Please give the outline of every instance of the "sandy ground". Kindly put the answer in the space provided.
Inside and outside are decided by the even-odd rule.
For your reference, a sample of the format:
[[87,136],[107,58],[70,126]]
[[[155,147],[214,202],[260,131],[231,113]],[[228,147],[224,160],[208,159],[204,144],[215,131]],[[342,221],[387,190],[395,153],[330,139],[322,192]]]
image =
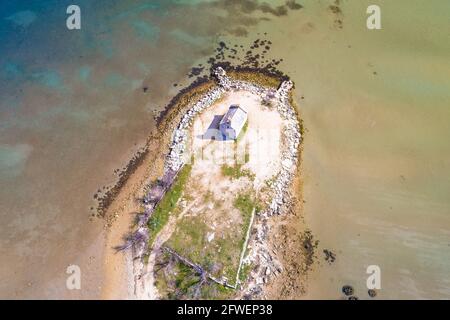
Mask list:
[[101,299],[128,299],[135,298],[134,293],[134,286],[131,251],[129,250],[117,253],[113,248],[123,243],[123,236],[127,233],[132,222],[131,215],[124,214],[119,216],[115,223],[110,229],[107,236],[107,247],[105,248],[104,267],[105,280],[102,290]]
[[[243,169],[249,169],[256,175],[255,180],[255,188],[259,188],[264,181],[274,176],[278,171],[280,167],[280,154],[281,132],[283,121],[277,111],[261,105],[261,100],[258,96],[248,92],[242,91],[238,91],[229,93],[217,103],[206,110],[196,118],[192,127],[192,149],[195,155],[195,163],[193,169],[193,173],[211,173],[211,169],[215,169],[220,170],[220,165],[225,163],[232,164],[234,156],[236,155],[238,163],[244,163],[245,152],[249,153],[249,161],[243,167]],[[246,110],[248,114],[248,128],[240,141],[236,150],[234,141],[213,141],[209,138],[212,132],[210,128],[215,118],[221,118],[232,104],[238,104]],[[205,175],[206,179],[210,179],[208,175]]]

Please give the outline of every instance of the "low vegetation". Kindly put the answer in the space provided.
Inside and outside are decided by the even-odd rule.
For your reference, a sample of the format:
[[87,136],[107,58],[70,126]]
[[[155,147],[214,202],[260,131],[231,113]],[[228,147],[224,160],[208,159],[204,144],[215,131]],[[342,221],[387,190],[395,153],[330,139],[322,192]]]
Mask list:
[[245,194],[243,195],[238,195],[234,202],[234,207],[240,210],[243,215],[245,216],[249,216],[255,206],[254,202],[249,194]]
[[[201,266],[210,274],[218,278],[225,277],[229,284],[234,284],[237,275],[241,253],[243,249],[253,210],[258,206],[252,194],[248,192],[236,196],[231,203],[234,213],[230,215],[229,209],[222,212],[221,208],[215,212],[216,216],[223,216],[225,220],[221,223],[214,226],[211,223],[212,213],[207,207],[193,215],[187,215],[180,218],[174,231],[170,238],[165,244],[184,257]],[[195,271],[171,260],[170,267],[161,268],[156,277],[159,291],[164,293],[168,298],[175,298],[226,299],[234,295],[235,291],[210,281],[198,285],[199,278]],[[201,198],[204,205],[217,201],[212,193],[208,192]],[[244,265],[239,275],[239,280],[244,281],[250,271],[250,267]],[[211,233],[216,236],[210,238]]]
[[201,277],[197,274],[189,267],[175,260],[168,255],[160,256],[159,262],[162,266],[156,270],[156,286],[163,299],[173,299],[177,300],[186,299],[205,299],[207,300],[218,299],[222,300],[231,298],[235,292],[233,289],[222,286],[210,280],[201,283]]
[[247,177],[251,180],[254,180],[255,176],[255,174],[251,172],[252,171],[246,169],[242,169],[243,164],[235,164],[234,166],[230,166],[230,165],[225,164],[221,166],[221,171],[222,175],[226,177],[230,177],[232,179],[238,179],[242,177]]
[[[233,204],[233,206],[241,212],[243,221],[243,225],[242,236],[239,242],[239,245],[242,251],[247,249],[243,248],[245,243],[247,231],[250,226],[251,217],[253,210],[258,211],[262,210],[260,204],[256,201],[254,199],[250,194],[242,194],[238,195]],[[242,269],[241,272],[238,276],[240,278],[242,274]]]
[[157,206],[150,219],[149,220],[148,224],[150,235],[149,240],[149,244],[151,247],[155,238],[158,233],[168,221],[170,214],[176,207],[176,205],[182,194],[187,181],[190,175],[192,165],[186,164],[181,170],[171,188],[167,192]]

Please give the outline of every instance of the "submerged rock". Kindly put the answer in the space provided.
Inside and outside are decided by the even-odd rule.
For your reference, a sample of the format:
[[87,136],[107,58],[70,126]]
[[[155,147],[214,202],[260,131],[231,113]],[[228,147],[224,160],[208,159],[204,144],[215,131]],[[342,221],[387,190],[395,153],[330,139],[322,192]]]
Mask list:
[[342,287],[342,291],[346,296],[350,296],[353,295],[354,291],[353,287],[349,285],[346,285]]
[[368,291],[368,295],[372,298],[376,297],[377,293],[376,290],[373,289],[369,289]]

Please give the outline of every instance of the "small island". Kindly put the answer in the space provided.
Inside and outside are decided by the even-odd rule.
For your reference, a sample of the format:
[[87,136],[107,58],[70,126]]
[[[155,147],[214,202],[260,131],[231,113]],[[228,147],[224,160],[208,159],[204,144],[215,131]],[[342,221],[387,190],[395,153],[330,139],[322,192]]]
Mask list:
[[132,253],[136,295],[141,298],[160,299],[206,299],[261,298],[264,286],[272,277],[283,272],[283,266],[275,257],[267,242],[270,230],[270,220],[272,216],[281,214],[293,206],[294,199],[290,195],[290,187],[298,169],[299,151],[302,135],[301,123],[293,105],[292,93],[293,83],[287,79],[277,82],[272,78],[256,71],[240,73],[232,70],[230,77],[222,67],[216,67],[213,71],[213,81],[206,84],[194,86],[177,99],[179,103],[172,114],[165,115],[166,133],[175,123],[168,141],[168,151],[164,158],[161,176],[147,184],[142,193],[142,211],[138,216],[133,232],[118,250],[131,249]]

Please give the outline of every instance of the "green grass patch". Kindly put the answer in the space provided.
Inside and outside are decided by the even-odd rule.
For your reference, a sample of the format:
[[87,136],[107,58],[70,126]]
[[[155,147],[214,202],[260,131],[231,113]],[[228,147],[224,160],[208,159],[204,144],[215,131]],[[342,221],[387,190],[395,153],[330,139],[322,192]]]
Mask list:
[[226,300],[231,299],[235,292],[233,289],[225,287],[221,285],[211,282],[209,285],[202,290],[202,295],[204,299],[209,300]]
[[232,234],[226,234],[223,238],[217,234],[217,238],[211,243],[207,242],[206,234],[213,231],[205,222],[202,218],[198,216],[182,218],[177,224],[176,230],[166,244],[182,255],[199,264],[215,276],[225,275],[231,280],[236,276],[236,268],[238,261],[240,252],[239,241],[240,237],[234,236],[236,232],[230,231]]
[[[243,249],[253,210],[259,205],[251,191],[237,196],[232,204],[235,209],[239,210],[241,218],[229,227],[220,230],[211,228],[207,210],[195,216],[188,216],[181,218],[178,222],[175,230],[166,244],[181,255],[200,265],[214,276],[219,277],[225,276],[230,284],[234,284],[238,270],[239,259]],[[163,279],[160,275],[159,279],[168,285],[168,298],[193,298],[194,291],[198,278],[194,276],[189,268],[180,267],[170,273],[169,278]],[[234,290],[216,284],[210,281],[202,286],[199,299],[227,299],[235,294]],[[247,278],[252,266],[244,265],[240,271],[239,278],[242,282]],[[206,235],[210,232],[215,232],[215,238],[209,242]],[[206,194],[203,200],[214,201],[213,195]]]
[[181,263],[172,263],[171,272],[167,273],[160,269],[156,274],[156,285],[160,294],[165,298],[177,300],[182,299],[188,299],[194,297],[196,292],[196,287],[199,283],[201,279],[191,268]]
[[232,179],[238,179],[242,177],[247,177],[251,180],[254,180],[255,176],[255,174],[249,170],[247,169],[242,169],[243,164],[235,164],[234,166],[230,166],[230,165],[225,164],[221,166],[221,171],[222,175],[226,177],[230,177]]
[[149,244],[151,247],[155,238],[158,233],[168,221],[170,213],[175,209],[176,205],[182,194],[185,186],[190,175],[192,165],[186,164],[181,170],[171,188],[166,193],[163,198],[159,203],[154,212],[149,220],[148,225],[150,235],[149,236]]
[[250,217],[251,213],[253,209],[256,205],[252,198],[249,194],[241,194],[236,198],[233,204],[235,208],[239,209],[245,218],[246,216]]
[[[235,197],[231,204],[234,208],[232,217],[239,211],[239,217],[228,226],[222,225],[216,228],[212,228],[208,210],[199,212],[195,215],[184,216],[178,221],[175,229],[169,240],[165,244],[193,262],[200,265],[211,274],[216,277],[227,277],[229,284],[234,284],[237,274],[239,261],[249,226],[253,209],[259,205],[251,190]],[[157,278],[166,283],[168,287],[167,291],[169,297],[176,298],[182,297],[192,299],[194,294],[193,288],[197,286],[196,277],[186,271],[175,269],[164,280],[161,276]],[[234,295],[236,291],[216,284],[211,281],[202,285],[201,292],[195,291],[201,295],[196,298],[205,299],[221,299],[228,298]],[[247,277],[251,267],[243,266],[239,274],[239,280]],[[215,202],[213,194],[206,193],[202,197],[202,201]],[[213,232],[216,236],[208,242],[208,234]],[[222,223],[228,223],[228,218],[224,219]],[[227,212],[222,213],[227,218]]]
[[179,253],[189,258],[197,263],[203,262],[207,262],[208,256],[203,250],[203,249],[206,244],[206,233],[208,232],[209,228],[199,216],[195,216],[193,217],[184,217],[179,221],[177,222],[177,226],[175,231],[167,242],[167,245]]
[[239,247],[244,250],[248,248],[243,248],[247,231],[250,226],[251,215],[254,208],[256,213],[262,211],[262,207],[261,203],[257,200],[253,198],[251,194],[241,194],[243,195],[238,195],[233,204],[235,208],[241,211],[243,222],[242,229],[242,237],[239,242]]
[[176,287],[183,293],[186,294],[192,286],[196,284],[200,281],[199,277],[198,277],[193,273],[191,268],[183,264],[179,263],[178,266],[178,272],[176,273],[175,282]]
[[246,234],[250,224],[251,216],[253,209],[258,210],[258,203],[254,200],[250,194],[241,194],[243,195],[238,195],[233,204],[235,208],[241,211],[243,223],[242,228],[242,236],[239,242],[239,248],[246,250],[246,248],[243,248],[245,241]]

